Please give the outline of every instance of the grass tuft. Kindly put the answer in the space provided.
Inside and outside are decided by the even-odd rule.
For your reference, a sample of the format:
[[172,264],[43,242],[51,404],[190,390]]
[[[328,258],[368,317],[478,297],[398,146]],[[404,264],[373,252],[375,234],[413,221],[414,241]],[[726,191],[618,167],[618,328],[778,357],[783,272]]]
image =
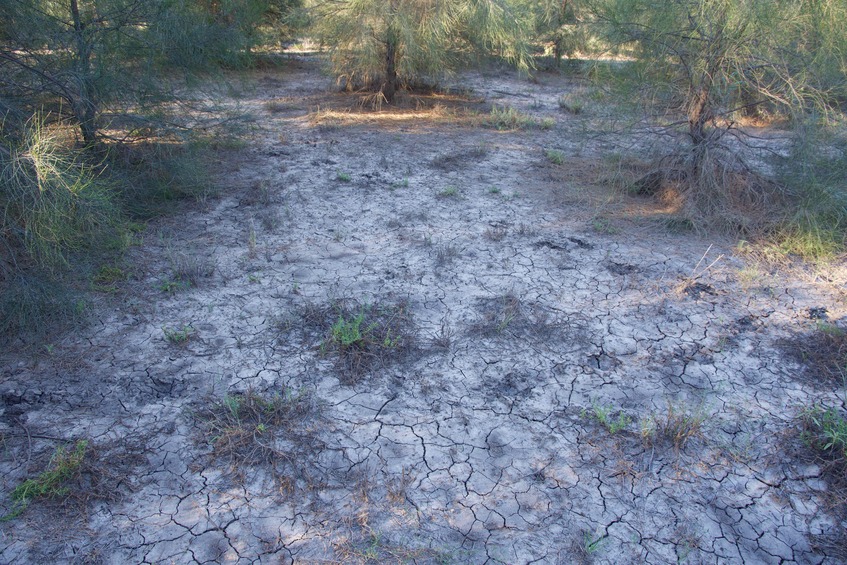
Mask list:
[[512,107],[504,107],[494,106],[488,115],[484,117],[483,124],[501,131],[509,131],[536,128],[546,130],[551,129],[555,124],[555,120],[549,118],[539,121],[529,115],[519,111]]
[[79,440],[70,451],[62,446],[57,447],[46,469],[36,477],[27,480],[17,486],[11,493],[10,497],[13,503],[11,511],[4,516],[0,520],[5,521],[11,520],[23,513],[32,501],[41,498],[53,498],[67,495],[71,491],[67,483],[76,477],[84,460],[88,446],[88,440]]
[[673,404],[668,404],[666,412],[662,414],[654,413],[641,422],[641,435],[644,442],[649,445],[665,444],[670,445],[677,451],[684,449],[688,442],[702,435],[702,428],[707,416],[702,410],[693,411]]
[[613,416],[614,412],[613,408],[596,403],[592,404],[592,417],[607,430],[612,435],[625,430],[632,423],[632,419],[623,411],[618,411],[617,418]]
[[340,370],[343,382],[352,383],[365,373],[378,366],[382,366],[391,359],[401,355],[413,346],[411,319],[406,304],[400,303],[395,305],[383,306],[362,305],[355,309],[348,307],[339,307],[337,315],[321,345],[322,354],[335,356]]
[[548,161],[555,165],[563,165],[565,161],[565,157],[563,153],[557,150],[548,149],[543,152]]
[[807,260],[826,261],[834,258],[845,250],[845,228],[847,224],[847,192],[844,187],[847,176],[847,138],[828,136],[824,131],[799,136],[788,157],[777,162],[777,179],[787,192],[797,195],[798,199],[793,212],[775,232],[774,238],[777,250],[789,255],[795,255]]
[[227,461],[233,474],[243,477],[248,468],[260,467],[270,471],[277,481],[290,488],[304,469],[306,461],[305,453],[317,446],[315,419],[319,416],[318,407],[312,396],[306,392],[283,388],[280,392],[263,395],[252,389],[242,392],[228,394],[222,398],[210,401],[194,414],[201,424],[203,440],[213,447],[213,456]]
[[[822,475],[828,486],[827,495],[832,509],[843,516],[847,508],[847,415],[843,408],[824,408],[817,405],[803,411],[799,417],[801,428],[800,437],[811,451],[812,460],[821,467]],[[844,538],[842,534],[832,539],[844,551]]]

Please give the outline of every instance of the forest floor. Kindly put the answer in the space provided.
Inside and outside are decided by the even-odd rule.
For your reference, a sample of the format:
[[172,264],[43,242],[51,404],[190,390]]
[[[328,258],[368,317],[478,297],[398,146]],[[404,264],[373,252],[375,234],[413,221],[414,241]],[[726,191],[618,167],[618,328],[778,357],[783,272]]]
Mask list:
[[[845,559],[844,522],[823,468],[801,438],[801,414],[810,406],[838,404],[840,385],[820,378],[802,365],[802,351],[825,318],[834,323],[847,312],[844,265],[776,267],[742,251],[730,240],[684,230],[666,208],[649,198],[620,195],[608,186],[621,146],[592,132],[591,108],[574,115],[559,108],[560,95],[583,88],[574,78],[540,72],[534,82],[500,69],[463,75],[464,94],[404,94],[398,107],[375,110],[338,91],[314,60],[305,57],[245,75],[239,104],[256,118],[246,147],[221,153],[218,196],[148,226],[125,259],[133,277],[117,284],[89,325],[34,354],[4,353],[1,386],[3,513],[21,512],[0,525],[0,563],[837,563]],[[52,497],[24,498],[14,488],[43,470],[65,466],[68,491],[40,476]],[[526,119],[498,129],[487,124],[492,105],[515,108]]]

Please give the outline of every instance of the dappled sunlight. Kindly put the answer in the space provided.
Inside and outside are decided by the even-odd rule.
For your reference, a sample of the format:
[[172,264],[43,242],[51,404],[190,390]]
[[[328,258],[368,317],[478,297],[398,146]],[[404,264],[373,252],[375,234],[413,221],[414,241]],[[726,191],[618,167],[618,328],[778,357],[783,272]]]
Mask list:
[[365,124],[381,126],[446,124],[464,126],[473,126],[479,122],[478,114],[466,110],[450,108],[436,104],[431,107],[426,107],[418,109],[404,108],[396,108],[375,110],[361,109],[318,109],[312,112],[305,118],[311,126],[329,127],[356,126]]

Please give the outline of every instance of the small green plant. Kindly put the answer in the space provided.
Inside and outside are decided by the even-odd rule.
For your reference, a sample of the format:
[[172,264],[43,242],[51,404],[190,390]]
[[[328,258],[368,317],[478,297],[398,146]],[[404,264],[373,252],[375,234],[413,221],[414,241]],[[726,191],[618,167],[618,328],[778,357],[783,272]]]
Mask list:
[[438,197],[443,198],[457,198],[460,194],[459,189],[455,186],[451,185],[446,187],[438,193]]
[[171,294],[175,293],[179,291],[188,289],[191,287],[191,283],[185,280],[179,279],[175,280],[169,279],[164,281],[159,284],[159,288],[162,292]]
[[11,511],[0,519],[5,522],[20,515],[34,499],[59,497],[67,495],[70,491],[67,483],[77,475],[85,457],[88,446],[88,440],[81,440],[76,442],[72,450],[68,451],[64,446],[57,447],[48,465],[47,469],[34,478],[28,479],[16,487],[10,495],[13,505]]
[[605,428],[613,435],[624,430],[632,423],[632,419],[623,411],[619,411],[617,417],[613,417],[613,410],[611,407],[595,403],[592,406],[592,414],[595,420]]
[[338,181],[348,183],[346,182],[351,182],[352,178],[350,174],[343,172],[339,172],[337,175],[337,179]]
[[592,228],[595,232],[603,234],[612,235],[619,233],[620,229],[614,225],[610,219],[602,217],[598,217],[592,220]]
[[389,188],[393,191],[394,190],[398,188],[408,188],[409,186],[409,181],[408,177],[404,177],[401,181],[397,181],[391,184]]
[[555,165],[563,165],[565,161],[565,157],[563,153],[557,150],[548,149],[544,151],[545,156],[548,160]]
[[501,189],[499,187],[493,186],[488,189],[488,193],[496,195],[501,193]]
[[165,338],[168,342],[176,345],[180,345],[186,343],[194,333],[194,329],[191,326],[187,325],[179,329],[170,328],[166,326],[162,328]]
[[95,290],[102,292],[117,292],[117,283],[124,281],[128,279],[128,274],[121,268],[115,265],[102,265],[95,274],[92,279],[92,285]]
[[586,531],[583,535],[584,544],[583,549],[588,556],[596,553],[601,550],[608,538],[604,535],[600,535],[595,538],[593,534]]
[[816,406],[805,411],[801,417],[804,427],[803,435],[806,442],[814,449],[831,458],[847,463],[847,417],[841,412],[833,408],[826,409]]
[[365,312],[364,307],[357,315],[350,319],[348,319],[341,315],[332,327],[330,337],[331,342],[343,348],[347,348],[356,346],[360,346],[364,343],[365,339],[370,337],[369,333],[373,330],[373,324],[363,328],[363,324],[365,319]]
[[554,128],[556,124],[556,120],[548,117],[543,119],[537,124],[539,128],[544,131],[550,130],[550,129]]

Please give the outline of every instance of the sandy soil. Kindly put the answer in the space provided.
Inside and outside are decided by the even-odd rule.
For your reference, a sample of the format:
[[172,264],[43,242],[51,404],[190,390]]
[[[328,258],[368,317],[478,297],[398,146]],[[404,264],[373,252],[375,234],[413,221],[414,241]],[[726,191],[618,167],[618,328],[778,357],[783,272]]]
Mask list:
[[[844,315],[844,272],[781,274],[744,261],[725,240],[668,230],[655,203],[614,197],[596,180],[604,175],[602,156],[616,147],[590,135],[591,112],[574,116],[558,109],[557,97],[579,86],[565,78],[543,74],[534,83],[497,70],[465,76],[471,97],[407,96],[402,109],[361,110],[305,57],[284,69],[254,72],[245,104],[259,119],[239,162],[221,162],[221,197],[149,227],[129,257],[136,276],[90,325],[35,358],[6,353],[0,383],[4,511],[12,510],[11,489],[43,468],[56,446],[89,439],[85,469],[67,500],[35,500],[21,516],[0,525],[0,561],[8,563],[729,563],[837,563],[845,550],[820,467],[809,460],[797,436],[799,411],[816,402],[837,402],[836,387],[812,382],[781,344],[816,327],[809,309],[825,307],[831,320]],[[479,125],[491,104],[508,105],[555,125],[502,131]],[[348,346],[332,338],[332,327],[363,314],[365,341]],[[163,291],[177,270],[194,276],[196,285]],[[254,420],[238,412],[247,398],[258,402]],[[167,338],[163,331],[189,328],[187,342]],[[553,165],[543,152],[561,150],[565,162]]]

